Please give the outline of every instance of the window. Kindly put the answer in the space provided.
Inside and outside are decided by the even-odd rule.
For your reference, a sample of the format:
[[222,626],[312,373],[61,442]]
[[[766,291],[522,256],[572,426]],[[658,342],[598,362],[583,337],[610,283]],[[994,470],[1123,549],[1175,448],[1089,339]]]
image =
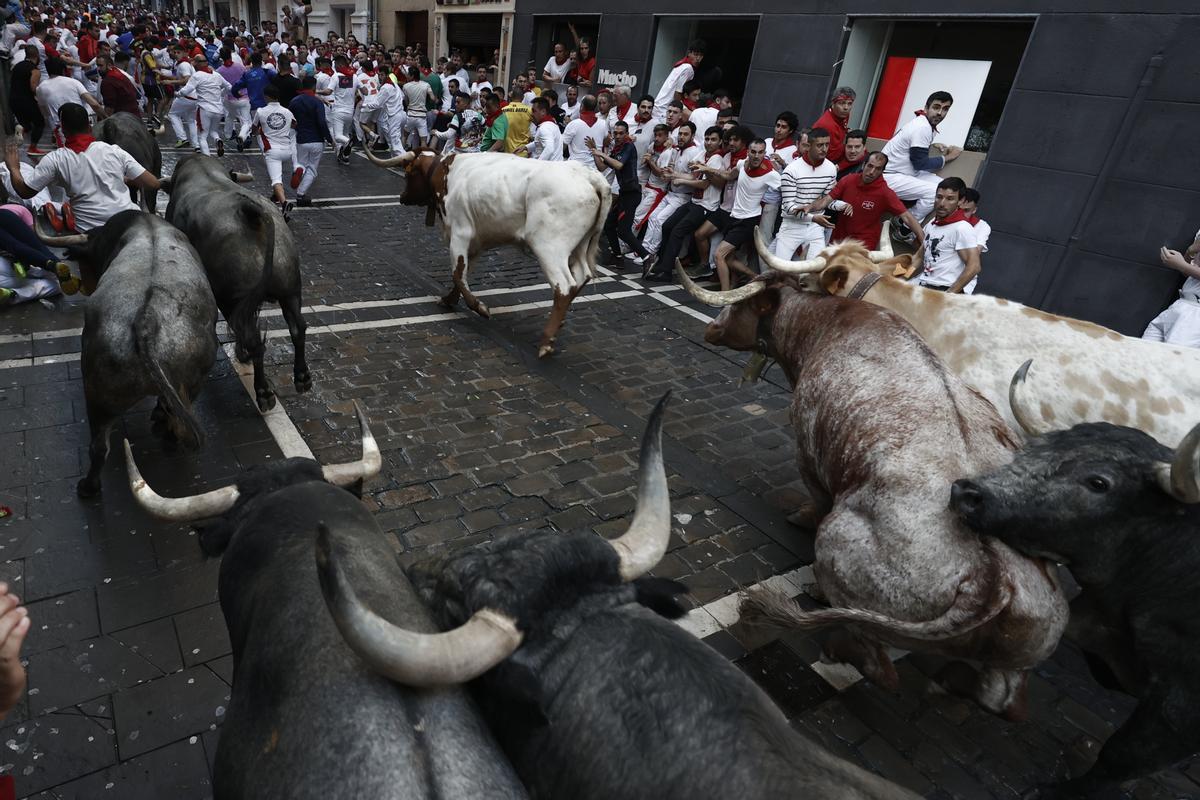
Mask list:
[[658,18],[649,80],[637,87],[639,93],[656,94],[677,62],[686,55],[688,44],[697,39],[704,40],[707,48],[704,59],[696,71],[696,77],[705,93],[724,88],[739,99],[744,93],[758,27],[758,18],[718,17],[668,16]]

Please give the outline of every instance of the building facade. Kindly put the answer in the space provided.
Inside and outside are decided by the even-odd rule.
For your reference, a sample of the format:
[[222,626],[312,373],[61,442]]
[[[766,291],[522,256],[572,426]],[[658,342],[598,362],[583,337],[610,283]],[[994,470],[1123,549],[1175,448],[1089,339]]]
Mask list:
[[434,13],[432,58],[447,57],[456,49],[465,55],[464,61],[485,64],[496,67],[494,73],[499,84],[507,87],[510,68],[510,55],[512,51],[512,36],[515,14],[515,0],[438,0]]
[[[726,88],[742,98],[741,121],[769,138],[777,112],[790,108],[806,126],[818,119],[834,87],[848,83],[859,93],[851,122],[885,139],[894,120],[904,121],[924,100],[923,80],[955,88],[956,103],[947,121],[956,123],[967,150],[954,168],[982,192],[981,214],[994,228],[978,290],[1059,313],[1095,321],[1134,336],[1176,296],[1182,277],[1158,264],[1159,245],[1185,249],[1200,226],[1200,153],[1182,133],[1200,126],[1200,6],[1192,0],[1149,0],[1136,6],[1114,0],[1059,0],[1052,7],[1027,0],[976,0],[956,14],[929,0],[827,0],[817,3],[760,0],[750,13],[730,13],[730,6],[707,0],[609,0],[601,14],[575,0],[522,0],[513,33],[513,62],[545,63],[555,40],[573,46],[568,22],[596,43],[598,84],[631,84],[635,95],[655,93],[692,38],[705,38],[709,50],[697,73],[706,90]],[[895,91],[899,78],[914,94]]]

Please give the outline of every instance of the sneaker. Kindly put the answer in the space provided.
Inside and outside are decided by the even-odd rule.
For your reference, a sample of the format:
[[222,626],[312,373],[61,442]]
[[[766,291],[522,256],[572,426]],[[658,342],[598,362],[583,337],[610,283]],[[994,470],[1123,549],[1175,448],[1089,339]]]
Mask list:
[[648,274],[652,272],[657,262],[657,257],[655,253],[650,253],[642,259],[642,277],[645,278]]
[[218,138],[217,143],[217,157],[224,157],[225,153],[224,141]]
[[290,220],[290,215],[294,208],[294,204],[289,201],[284,201],[280,207],[281,212],[285,221],[286,222]]
[[246,140],[240,137],[236,138],[236,145],[238,152],[241,153],[245,151],[246,144]]
[[180,139],[175,142],[174,147],[178,149],[185,149],[190,146],[190,142],[185,139]]
[[72,274],[69,265],[61,261],[50,264],[49,269],[55,273],[60,282],[71,278]]
[[309,207],[313,204],[311,198],[307,195],[297,195],[296,202],[297,207]]
[[59,287],[63,294],[68,295],[73,295],[79,292],[81,288],[81,282],[79,278],[72,276],[64,280],[59,280]]
[[908,244],[915,244],[916,239],[915,235],[911,230],[908,225],[898,218],[892,219],[891,234],[891,238],[893,242]]
[[201,148],[199,147],[194,147],[193,150],[194,153],[199,153],[201,152]]
[[294,169],[290,182],[290,185],[293,190],[297,189],[300,184],[304,174],[304,168],[298,167]]
[[28,274],[24,264],[18,261],[12,261],[12,269],[15,276],[22,280],[27,278]]
[[690,279],[697,280],[708,278],[716,274],[714,270],[707,264],[703,264],[688,268],[684,271]]
[[13,289],[7,288],[0,288],[0,304],[7,304],[13,302],[16,297],[16,293]]
[[28,146],[27,153],[28,155],[35,156],[45,155],[47,151],[42,150],[35,145]]
[[645,258],[641,256],[635,255],[626,255],[625,258],[628,261],[636,265],[641,266],[645,263]]

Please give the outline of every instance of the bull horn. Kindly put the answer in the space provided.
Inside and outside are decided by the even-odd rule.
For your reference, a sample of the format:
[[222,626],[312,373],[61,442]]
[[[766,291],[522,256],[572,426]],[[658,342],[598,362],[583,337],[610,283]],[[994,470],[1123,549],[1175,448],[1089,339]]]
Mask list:
[[252,183],[254,179],[252,173],[244,173],[231,170],[229,173],[231,180],[237,183]]
[[365,606],[356,594],[335,554],[329,529],[323,523],[318,526],[315,554],[318,575],[323,597],[332,618],[346,643],[372,670],[404,685],[427,688],[461,684],[476,678],[508,657],[520,646],[523,637],[512,618],[490,609],[477,610],[466,623],[450,631],[430,634],[411,631],[387,621]]
[[156,493],[143,478],[135,462],[128,440],[124,440],[125,457],[130,488],[138,504],[147,512],[158,519],[175,522],[186,522],[219,516],[233,507],[240,495],[236,486],[228,486],[201,494],[182,498],[167,498]]
[[644,574],[657,565],[666,552],[671,530],[670,504],[667,479],[662,455],[661,432],[665,407],[671,395],[669,390],[660,399],[649,418],[641,443],[638,473],[638,495],[633,519],[628,530],[619,538],[609,542],[620,558],[620,574],[623,580],[630,581]]
[[58,247],[80,247],[87,244],[88,238],[86,234],[78,234],[58,235],[46,233],[40,224],[40,220],[36,220],[34,228],[35,232],[41,241],[49,246]]
[[873,262],[878,263],[889,260],[895,256],[890,234],[891,230],[891,221],[887,220],[883,224],[880,237],[880,242],[883,249],[876,251],[870,251],[868,255]]
[[716,307],[732,305],[757,294],[766,288],[766,284],[761,281],[753,281],[739,288],[727,291],[713,291],[700,288],[686,273],[678,259],[676,259],[676,272],[684,287],[693,297],[707,305]]
[[1196,425],[1184,438],[1176,448],[1174,458],[1170,464],[1163,463],[1158,465],[1157,476],[1161,488],[1180,502],[1187,504],[1200,503],[1200,425]]
[[404,165],[416,159],[416,151],[409,151],[395,157],[387,159],[381,159],[374,155],[371,148],[367,147],[364,151],[368,159],[380,167],[385,168],[389,168]]
[[1027,401],[1022,395],[1025,385],[1028,371],[1032,363],[1031,359],[1025,362],[1015,373],[1010,383],[1009,392],[1009,401],[1013,416],[1027,436],[1039,436],[1049,432],[1053,429],[1041,420],[1041,415],[1036,413],[1029,406]]
[[754,233],[755,244],[759,257],[771,268],[781,272],[790,273],[812,273],[822,271],[826,265],[826,259],[820,256],[811,259],[800,261],[791,261],[778,257],[771,253],[761,235],[760,229],[756,225]]
[[162,135],[166,130],[166,126],[164,122],[156,128],[151,131],[156,136]]
[[329,483],[344,487],[357,481],[375,476],[380,472],[382,463],[381,454],[376,441],[368,426],[367,420],[360,405],[355,400],[354,405],[360,424],[362,446],[362,457],[357,461],[348,463],[328,465],[322,468],[324,479]]

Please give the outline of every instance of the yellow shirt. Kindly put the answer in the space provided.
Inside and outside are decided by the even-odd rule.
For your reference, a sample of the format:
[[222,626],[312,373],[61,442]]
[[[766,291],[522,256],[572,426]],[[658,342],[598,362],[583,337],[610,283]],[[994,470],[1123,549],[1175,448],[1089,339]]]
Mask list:
[[[506,122],[506,129],[504,139],[504,152],[511,153],[517,153],[517,149],[530,142],[531,107],[521,102],[513,101],[504,106],[500,111]],[[523,150],[518,155],[528,157],[528,152]]]

